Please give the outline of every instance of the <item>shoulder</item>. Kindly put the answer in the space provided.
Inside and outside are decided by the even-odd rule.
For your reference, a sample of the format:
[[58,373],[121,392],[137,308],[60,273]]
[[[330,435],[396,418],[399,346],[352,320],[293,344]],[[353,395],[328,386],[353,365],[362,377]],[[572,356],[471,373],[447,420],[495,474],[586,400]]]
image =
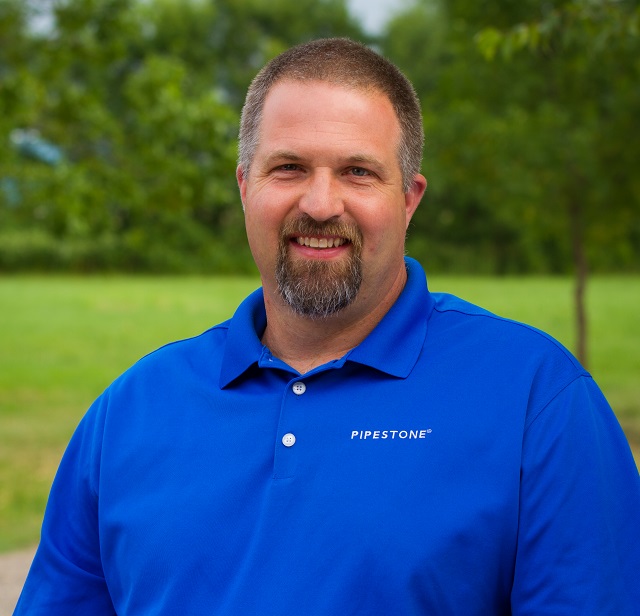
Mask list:
[[547,359],[551,358],[582,374],[588,374],[568,349],[553,337],[545,332],[530,325],[498,315],[453,295],[445,293],[432,293],[435,303],[433,320],[436,329],[448,332],[458,331],[459,336],[470,345],[483,344],[489,352],[493,348],[499,348],[506,352],[510,346],[511,352],[507,355],[529,355],[533,353],[537,356],[542,356]]
[[214,373],[214,367],[218,366],[224,353],[229,326],[229,321],[225,321],[193,337],[170,342],[152,351],[141,358],[116,379],[110,389],[117,389],[135,383],[156,383],[160,386],[165,383],[167,379],[178,380],[186,378],[186,374],[199,373],[208,373],[212,379]]
[[429,323],[427,346],[431,356],[436,356],[453,373],[457,374],[460,385],[471,381],[482,384],[487,396],[492,392],[506,399],[517,399],[527,407],[529,420],[565,389],[580,379],[591,380],[591,376],[571,353],[558,341],[548,334],[532,326],[500,316],[452,295],[433,293],[434,307]]

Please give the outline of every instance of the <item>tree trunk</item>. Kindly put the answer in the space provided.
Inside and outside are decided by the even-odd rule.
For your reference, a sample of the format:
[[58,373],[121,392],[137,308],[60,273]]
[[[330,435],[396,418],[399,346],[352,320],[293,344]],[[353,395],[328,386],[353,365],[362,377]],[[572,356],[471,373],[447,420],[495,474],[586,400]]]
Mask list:
[[587,350],[587,321],[585,301],[585,296],[588,274],[588,268],[584,240],[584,222],[582,209],[578,201],[572,199],[569,207],[573,261],[575,282],[574,301],[576,336],[576,355],[581,364],[586,368],[588,363]]

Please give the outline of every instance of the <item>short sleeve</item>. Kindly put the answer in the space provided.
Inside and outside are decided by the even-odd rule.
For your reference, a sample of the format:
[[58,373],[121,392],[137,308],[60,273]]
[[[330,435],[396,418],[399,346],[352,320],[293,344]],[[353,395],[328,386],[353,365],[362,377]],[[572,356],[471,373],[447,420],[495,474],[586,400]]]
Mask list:
[[530,615],[620,616],[640,614],[640,479],[626,439],[611,409],[590,376],[580,376],[566,387],[549,403],[530,419],[525,429],[521,473],[520,513],[516,564],[512,596],[512,613],[519,616]]
[[98,523],[98,502],[99,466],[104,416],[108,402],[105,395],[96,401],[78,426],[66,450],[53,483],[44,518],[40,543],[13,616],[50,616],[76,614],[90,614],[94,616],[115,615],[115,611],[109,595],[101,563]]

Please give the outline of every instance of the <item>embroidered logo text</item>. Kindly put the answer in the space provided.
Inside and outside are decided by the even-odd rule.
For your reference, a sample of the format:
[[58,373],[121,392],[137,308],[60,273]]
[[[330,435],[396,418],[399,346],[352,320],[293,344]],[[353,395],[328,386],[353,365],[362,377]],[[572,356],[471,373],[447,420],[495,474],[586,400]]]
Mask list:
[[405,440],[426,439],[428,434],[432,434],[432,429],[418,429],[416,430],[353,430],[351,433],[351,440],[386,440],[384,439],[396,440],[400,439]]

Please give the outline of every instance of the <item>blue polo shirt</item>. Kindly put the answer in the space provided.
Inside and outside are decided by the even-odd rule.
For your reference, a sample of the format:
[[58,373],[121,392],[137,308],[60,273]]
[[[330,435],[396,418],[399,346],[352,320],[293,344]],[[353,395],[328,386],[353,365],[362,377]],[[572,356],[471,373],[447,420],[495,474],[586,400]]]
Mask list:
[[618,422],[590,376],[560,344],[535,329],[496,316],[452,296],[429,293],[421,265],[408,258],[408,282],[401,296],[373,332],[346,356],[301,375],[271,354],[259,341],[267,321],[260,289],[246,299],[231,319],[190,340],[170,344],[143,358],[109,387],[82,420],[62,460],[47,507],[40,545],[15,614],[42,615],[374,615],[637,615],[640,604],[640,485],[637,470]]

